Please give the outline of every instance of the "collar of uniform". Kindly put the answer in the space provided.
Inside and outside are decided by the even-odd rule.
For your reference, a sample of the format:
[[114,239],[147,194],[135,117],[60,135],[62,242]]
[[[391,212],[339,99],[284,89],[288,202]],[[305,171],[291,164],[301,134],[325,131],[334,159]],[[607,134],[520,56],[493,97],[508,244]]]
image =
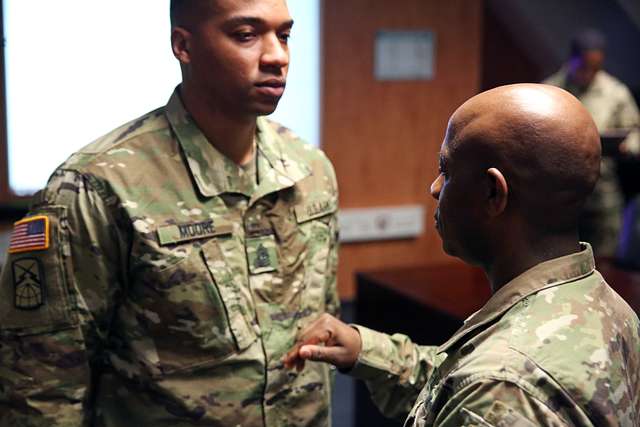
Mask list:
[[289,131],[283,127],[278,127],[260,116],[257,120],[258,175],[260,183],[252,198],[256,200],[267,194],[289,187],[311,174],[311,171],[306,161],[290,147],[291,142],[282,137]]
[[185,155],[187,165],[201,194],[206,197],[213,197],[225,193],[237,193],[251,196],[255,189],[253,177],[249,176],[242,168],[218,151],[207,139],[195,123],[183,104],[176,87],[166,107],[166,115],[172,129]]
[[544,289],[569,283],[592,274],[595,270],[595,263],[591,247],[588,243],[582,242],[582,251],[540,263],[510,281],[496,292],[482,308],[467,319],[462,327],[444,344],[438,348],[438,353],[445,352],[469,333],[484,325],[490,323],[526,297],[536,293]]

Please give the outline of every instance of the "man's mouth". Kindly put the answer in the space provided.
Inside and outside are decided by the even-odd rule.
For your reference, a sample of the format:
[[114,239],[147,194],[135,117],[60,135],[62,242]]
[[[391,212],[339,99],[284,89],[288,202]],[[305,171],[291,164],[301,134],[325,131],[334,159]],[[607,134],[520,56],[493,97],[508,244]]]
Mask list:
[[269,97],[277,98],[281,97],[284,91],[287,82],[283,79],[269,79],[255,84],[257,88],[259,93]]

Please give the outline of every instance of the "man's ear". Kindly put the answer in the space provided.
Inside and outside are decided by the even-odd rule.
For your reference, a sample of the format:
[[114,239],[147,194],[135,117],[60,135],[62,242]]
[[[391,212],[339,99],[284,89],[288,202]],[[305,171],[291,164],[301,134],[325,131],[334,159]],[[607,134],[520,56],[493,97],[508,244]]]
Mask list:
[[487,202],[487,209],[490,216],[498,216],[505,210],[508,202],[508,184],[503,174],[497,168],[491,168],[487,170],[488,195]]
[[190,64],[191,33],[182,27],[177,26],[172,28],[171,35],[171,40],[172,50],[175,58],[179,60],[181,64]]

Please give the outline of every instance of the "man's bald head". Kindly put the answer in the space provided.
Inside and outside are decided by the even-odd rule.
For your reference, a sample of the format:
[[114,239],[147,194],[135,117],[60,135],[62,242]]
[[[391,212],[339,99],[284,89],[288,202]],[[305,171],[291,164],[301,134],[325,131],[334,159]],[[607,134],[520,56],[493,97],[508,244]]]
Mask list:
[[563,230],[577,226],[578,216],[586,198],[591,192],[599,176],[600,154],[599,134],[590,115],[578,100],[566,91],[552,86],[533,84],[519,84],[499,87],[480,94],[467,101],[455,112],[450,121],[447,136],[451,157],[469,160],[468,167],[476,170],[480,173],[488,168],[496,168],[502,172],[509,188],[509,204],[523,215],[530,224],[551,231]]
[[543,261],[578,251],[578,217],[599,176],[600,148],[599,134],[589,114],[576,98],[559,88],[535,84],[519,84],[501,87],[479,94],[466,102],[451,116],[440,154],[440,173],[431,186],[431,193],[438,201],[436,212],[436,226],[442,238],[445,251],[485,270],[495,291],[522,272]]

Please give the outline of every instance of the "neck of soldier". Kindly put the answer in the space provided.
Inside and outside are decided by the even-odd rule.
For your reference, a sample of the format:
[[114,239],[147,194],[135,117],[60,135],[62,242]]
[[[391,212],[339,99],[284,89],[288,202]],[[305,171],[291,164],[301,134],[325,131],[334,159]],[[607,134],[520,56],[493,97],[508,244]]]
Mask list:
[[181,95],[182,101],[198,127],[207,139],[218,151],[238,165],[244,165],[250,162],[254,157],[254,140],[256,132],[256,115],[229,114],[230,112],[207,101],[187,88],[182,88]]
[[499,241],[499,245],[495,249],[493,259],[482,265],[490,283],[492,294],[521,274],[539,264],[543,262],[581,251],[577,231],[562,233],[551,233],[547,235],[530,233],[519,239],[517,233],[512,233]]

